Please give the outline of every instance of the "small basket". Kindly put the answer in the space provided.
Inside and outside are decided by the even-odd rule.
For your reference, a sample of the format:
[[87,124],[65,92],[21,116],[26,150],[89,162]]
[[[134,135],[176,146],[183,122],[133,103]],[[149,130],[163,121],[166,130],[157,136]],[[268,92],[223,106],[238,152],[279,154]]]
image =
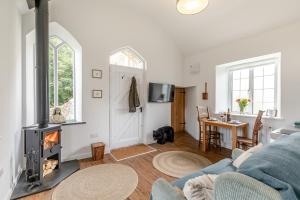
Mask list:
[[92,157],[94,161],[98,161],[103,159],[104,158],[105,144],[101,142],[97,143],[94,143],[91,145]]

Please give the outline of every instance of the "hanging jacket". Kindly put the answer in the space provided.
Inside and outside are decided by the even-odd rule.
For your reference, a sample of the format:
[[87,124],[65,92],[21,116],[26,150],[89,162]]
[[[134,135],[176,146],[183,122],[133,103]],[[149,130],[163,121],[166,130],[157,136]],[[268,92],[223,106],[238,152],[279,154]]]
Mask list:
[[129,112],[134,112],[132,113],[136,112],[136,108],[140,106],[140,102],[137,89],[137,85],[136,78],[134,77],[132,77],[132,80],[129,93]]

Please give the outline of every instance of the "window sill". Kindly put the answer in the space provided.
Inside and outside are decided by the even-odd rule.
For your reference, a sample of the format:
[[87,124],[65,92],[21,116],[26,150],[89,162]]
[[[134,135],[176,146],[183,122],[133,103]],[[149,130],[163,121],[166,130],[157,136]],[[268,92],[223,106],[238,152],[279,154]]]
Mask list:
[[68,121],[65,121],[67,122],[60,124],[63,126],[79,125],[82,125],[87,123],[87,122],[72,120]]
[[[88,123],[86,122],[81,121],[69,120],[71,121],[67,121],[64,123],[60,124],[62,126],[66,126],[81,125]],[[38,126],[36,123],[35,125],[29,126],[27,126],[23,127],[23,129],[36,127]],[[48,123],[50,124],[54,125],[52,123]],[[55,124],[58,125],[59,125],[59,124]]]
[[[257,116],[258,115],[246,114],[241,114],[235,113],[231,113],[232,116],[239,117],[252,118],[256,118]],[[284,120],[284,118],[280,117],[274,117],[264,116],[261,118],[265,119],[278,120]]]

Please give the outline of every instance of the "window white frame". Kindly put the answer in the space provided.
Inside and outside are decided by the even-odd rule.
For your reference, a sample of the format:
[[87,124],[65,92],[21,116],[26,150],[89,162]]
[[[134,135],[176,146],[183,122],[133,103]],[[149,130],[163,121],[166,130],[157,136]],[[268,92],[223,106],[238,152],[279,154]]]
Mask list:
[[[280,88],[281,82],[280,84],[281,61],[281,53],[272,54],[253,58],[238,61],[216,66],[216,112],[220,112],[224,111],[228,108],[232,109],[233,98],[232,94],[233,88],[232,82],[233,82],[232,72],[238,70],[249,69],[249,97],[251,101],[249,105],[249,109],[250,111],[249,115],[256,115],[253,113],[254,107],[253,108],[254,83],[254,74],[253,72],[255,67],[263,66],[269,64],[275,64],[274,81],[274,107],[278,112],[277,116],[281,116],[281,110],[280,103],[281,105],[280,92],[281,94]],[[225,81],[229,82],[227,86],[222,85]],[[219,101],[219,99],[225,99],[224,103]]]
[[[138,69],[145,70],[146,70],[146,62],[143,56],[137,51],[133,48],[129,46],[124,46],[112,52],[109,59],[109,64],[111,65],[120,66],[124,66]],[[112,60],[113,56],[119,53],[122,53],[124,51],[128,51],[132,53],[137,59],[141,61],[141,65],[139,66],[134,66],[129,64],[123,65],[116,63]]]
[[55,107],[59,106],[58,95],[59,97],[58,90],[58,65],[59,67],[58,58],[59,50],[63,45],[67,45],[72,49],[73,53],[73,67],[72,65],[73,71],[72,77],[73,81],[73,89],[74,109],[74,118],[71,120],[75,120],[77,119],[76,114],[76,80],[75,61],[75,52],[73,48],[66,42],[58,36],[56,35],[51,35],[49,40],[50,42],[51,37],[53,37],[57,38],[62,41],[59,45],[56,46],[49,42],[49,47],[50,45],[53,49],[53,62],[54,68],[53,66],[54,74],[54,107]]

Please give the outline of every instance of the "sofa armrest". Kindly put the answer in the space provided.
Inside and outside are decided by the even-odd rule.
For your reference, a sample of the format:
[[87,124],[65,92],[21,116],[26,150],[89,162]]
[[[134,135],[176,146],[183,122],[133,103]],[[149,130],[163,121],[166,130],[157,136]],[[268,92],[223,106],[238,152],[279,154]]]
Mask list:
[[232,153],[231,158],[232,156],[232,160],[235,160],[245,151],[237,148],[233,150]]
[[280,196],[279,192],[259,181],[251,177],[238,173],[231,172],[229,173],[225,173],[221,175],[216,179],[215,186],[215,190],[214,194],[215,196],[215,200],[254,200],[252,199],[259,200],[282,200],[281,196]]
[[161,178],[157,180],[156,180],[152,186],[152,190],[151,197],[152,200],[186,200],[186,199],[183,194],[183,192],[179,189],[173,186],[168,182],[165,180]]

